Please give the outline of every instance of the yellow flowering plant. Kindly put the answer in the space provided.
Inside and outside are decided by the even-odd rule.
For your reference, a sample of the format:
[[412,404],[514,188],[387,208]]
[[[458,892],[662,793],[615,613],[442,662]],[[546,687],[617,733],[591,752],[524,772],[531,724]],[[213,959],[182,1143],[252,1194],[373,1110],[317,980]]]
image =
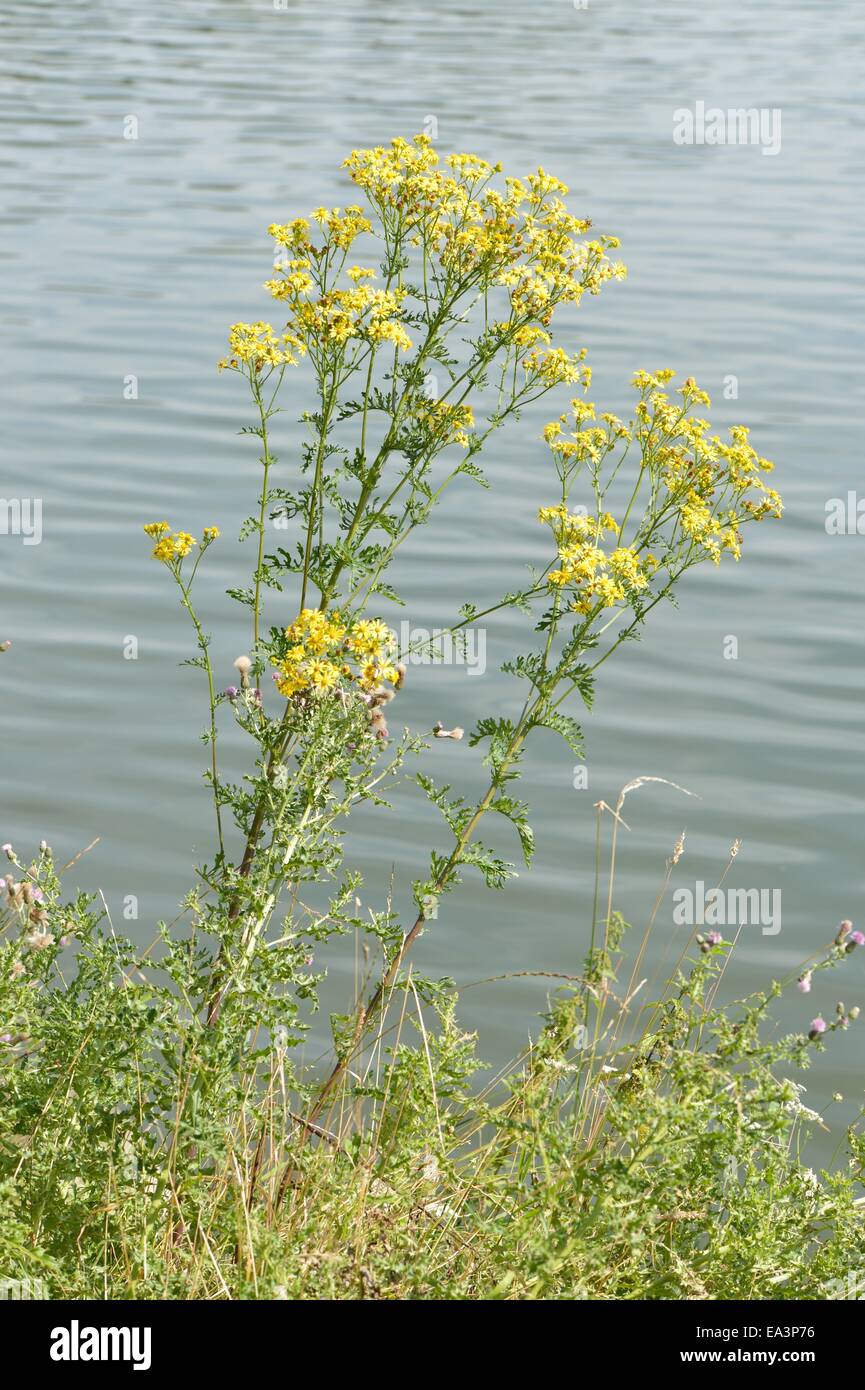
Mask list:
[[[512,821],[527,861],[533,848],[527,807],[512,794],[526,740],[534,729],[547,728],[581,752],[581,729],[567,706],[572,695],[591,705],[596,671],[695,564],[739,557],[745,525],[781,514],[781,499],[767,481],[772,465],[756,453],[743,426],[720,439],[702,416],[710,400],[690,377],[675,391],[671,370],[637,373],[632,419],[595,411],[586,351],[555,345],[551,328],[558,313],[626,274],[610,254],[619,244],[567,210],[565,185],[545,171],[499,180],[500,167],[468,153],[440,159],[426,135],[351,153],[343,166],[364,200],[269,226],[277,257],[266,287],[281,323],[234,323],[221,368],[243,379],[254,407],[250,433],[260,445],[261,483],[253,515],[242,527],[256,549],[250,584],[229,593],[250,610],[249,655],[237,660],[241,684],[218,694],[205,634],[190,597],[198,564],[219,533],[211,526],[196,539],[159,521],[145,527],[192,617],[210,695],[209,745],[219,846],[192,904],[202,931],[218,942],[207,972],[202,1009],[209,1033],[219,1038],[228,1018],[267,1027],[288,1015],[300,1034],[297,1001],[314,995],[315,977],[299,966],[302,942],[353,926],[378,938],[382,963],[368,998],[335,1027],[336,1063],[306,1112],[313,1126],[352,1065],[437,902],[471,865],[495,888],[505,884],[512,868],[477,839],[482,818],[492,810]],[[424,757],[425,742],[409,732],[392,739],[386,718],[405,678],[405,657],[381,610],[398,600],[387,573],[395,555],[456,481],[487,484],[478,459],[490,436],[551,391],[572,398],[545,427],[538,447],[551,463],[537,516],[551,541],[546,562],[523,587],[483,606],[467,603],[448,631],[454,635],[503,608],[521,608],[537,639],[504,667],[524,683],[525,699],[517,718],[487,714],[468,738],[484,748],[488,784],[475,801],[454,800],[421,769],[415,779],[444,816],[450,840],[415,883],[416,919],[405,928],[388,909],[364,923],[350,907],[360,876],[342,871],[341,821],[359,803],[380,800],[411,757]],[[272,434],[288,369],[309,369],[312,396],[299,463],[278,475]],[[220,777],[216,740],[224,704],[255,743],[255,767],[241,788]],[[335,895],[326,916],[311,914],[301,898],[304,883],[331,882]],[[267,522],[273,517],[296,529],[288,545],[269,551]],[[288,906],[277,940],[294,944],[287,954],[271,951],[268,933],[283,900]],[[229,834],[221,822],[228,807],[236,828]],[[265,599],[275,621],[265,625]]]
[[[547,1016],[512,1071],[479,1090],[473,1037],[459,1028],[452,983],[425,979],[407,955],[467,870],[501,889],[514,867],[480,839],[494,812],[528,863],[534,847],[528,808],[516,793],[526,749],[550,733],[583,755],[575,706],[591,707],[602,666],[696,566],[737,562],[747,526],[782,513],[770,471],[744,426],[713,433],[706,392],[667,369],[637,372],[627,419],[595,407],[586,349],[553,337],[568,312],[624,274],[609,238],[567,211],[565,186],[543,169],[521,180],[468,153],[441,160],[425,136],[349,155],[350,204],[272,223],[271,317],[232,325],[222,371],[249,393],[260,483],[239,537],[253,546],[248,580],[232,590],[246,637],[230,672],[216,669],[198,581],[221,534],[209,517],[147,521],[148,548],[190,620],[210,711],[204,735],[215,822],[213,846],[174,922],[158,924],[156,942],[126,939],[93,894],[69,894],[47,841],[31,856],[3,843],[7,872],[0,879],[0,1249],[9,1278],[44,1278],[67,1298],[432,1297],[818,1297],[859,1258],[865,1138],[849,1128],[850,1169],[817,1179],[801,1160],[802,1125],[823,1123],[789,1075],[857,1019],[857,1006],[814,1018],[807,1032],[760,1036],[773,998],[845,962],[865,941],[848,920],[797,971],[729,1007],[714,1005],[732,947],[715,931],[690,933],[669,981],[645,1009],[631,1008],[645,936],[624,990],[627,924],[614,907],[617,831],[624,799],[650,777],[628,782],[613,811],[605,913],[601,908],[603,805],[597,805],[594,891],[585,911],[587,949],[581,975],[558,978]],[[480,458],[492,435],[549,396],[523,444],[539,481],[523,524],[537,564],[503,596],[473,594],[445,629],[455,641],[500,612],[525,634],[505,665],[520,693],[469,730],[403,728],[408,649],[396,640],[393,558],[432,517],[445,489],[486,484]],[[398,881],[379,908],[362,903],[346,837],[350,815],[387,805],[401,782],[427,799],[445,824],[408,892]],[[290,1063],[318,1003],[324,945],[350,932],[358,939],[355,1006],[331,1019],[334,1053],[328,1068]],[[456,740],[479,781],[462,800],[433,779],[434,739]],[[276,455],[292,372],[306,374],[306,406],[295,453]],[[664,885],[685,849],[683,835],[668,862]]]

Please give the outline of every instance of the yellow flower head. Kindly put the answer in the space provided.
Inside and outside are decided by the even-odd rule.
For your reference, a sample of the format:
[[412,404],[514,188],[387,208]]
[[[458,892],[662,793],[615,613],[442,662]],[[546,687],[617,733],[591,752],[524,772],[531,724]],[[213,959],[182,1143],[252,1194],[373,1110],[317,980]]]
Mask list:
[[173,560],[175,556],[175,547],[173,538],[169,536],[165,536],[160,539],[154,547],[152,554],[154,558],[163,562],[167,562]]
[[310,662],[306,673],[310,685],[315,689],[321,691],[326,691],[333,688],[338,682],[339,670],[335,665],[328,661],[317,659]]

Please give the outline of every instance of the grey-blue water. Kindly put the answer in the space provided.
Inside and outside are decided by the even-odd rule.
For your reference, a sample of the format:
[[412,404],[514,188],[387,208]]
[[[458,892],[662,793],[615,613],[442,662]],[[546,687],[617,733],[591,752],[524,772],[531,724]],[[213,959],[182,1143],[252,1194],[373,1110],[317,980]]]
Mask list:
[[[203,596],[221,673],[247,644],[243,611],[223,596],[249,558],[233,541],[258,481],[240,383],[215,372],[229,322],[270,315],[268,222],[348,200],[339,165],[348,149],[414,133],[433,117],[441,149],[471,149],[520,173],[542,163],[571,185],[571,206],[620,238],[631,277],[580,308],[570,331],[594,364],[593,400],[625,415],[633,369],[668,364],[694,376],[713,394],[717,425],[746,421],[761,452],[776,460],[787,516],[748,533],[744,561],[690,577],[679,610],[656,611],[647,636],[604,666],[596,713],[586,720],[588,789],[573,789],[573,756],[550,737],[538,738],[524,769],[539,846],[536,867],[497,897],[468,880],[418,946],[417,968],[466,982],[522,970],[576,971],[586,944],[595,800],[612,801],[628,778],[649,773],[686,785],[700,801],[653,783],[627,798],[616,903],[641,931],[677,835],[688,829],[676,884],[715,883],[734,838],[743,841],[729,884],[782,891],[782,930],[745,929],[724,986],[740,994],[792,969],[846,917],[862,918],[863,536],[826,534],[826,500],[863,488],[862,52],[865,15],[855,0],[740,0],[499,3],[273,3],[269,0],[4,1],[2,19],[3,498],[42,498],[42,544],[0,535],[0,635],[14,645],[0,660],[2,835],[24,849],[44,836],[67,858],[100,836],[77,870],[82,884],[101,888],[120,926],[124,896],[137,896],[142,942],[191,886],[193,862],[210,854],[210,812],[203,784],[201,673],[179,665],[190,639],[166,576],[152,561],[140,525],[163,515],[195,532],[216,522],[226,538],[210,556]],[[498,436],[488,460],[492,491],[454,490],[399,571],[412,622],[445,626],[466,598],[493,600],[516,583],[539,545],[534,510],[549,497],[546,453],[536,437],[547,410]],[[418,729],[514,709],[519,693],[496,666],[523,634],[514,617],[490,625],[484,678],[454,666],[414,670],[399,710]],[[378,889],[394,867],[402,907],[435,825],[418,799],[401,798],[398,819],[360,820],[351,846]],[[550,982],[522,977],[466,990],[461,1017],[481,1032],[481,1051],[499,1062],[520,1046]],[[782,148],[674,144],[673,111],[705,105],[780,109]],[[810,1104],[822,1109],[836,1089],[859,1104],[865,1083],[862,1026],[835,1037],[808,1077]],[[790,991],[779,1012],[789,1027],[865,998],[865,948],[839,973],[820,976],[809,999]],[[478,757],[466,744],[436,743],[429,758],[435,777],[480,789]],[[350,942],[333,962],[329,1005],[349,1003],[355,966]],[[305,377],[295,376],[278,446],[290,467]],[[680,946],[668,901],[659,915],[648,967]],[[124,659],[126,637],[138,638],[138,660]],[[738,660],[724,659],[727,637],[738,638]],[[724,379],[733,376],[739,399],[724,400]],[[126,378],[137,377],[137,400],[123,397]],[[326,1043],[324,1025],[314,1033],[310,1056]]]

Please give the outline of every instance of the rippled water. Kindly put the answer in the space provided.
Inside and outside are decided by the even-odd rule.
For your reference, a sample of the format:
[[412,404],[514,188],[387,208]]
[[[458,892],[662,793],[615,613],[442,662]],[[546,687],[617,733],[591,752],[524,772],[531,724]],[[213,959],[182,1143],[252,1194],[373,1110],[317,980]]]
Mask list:
[[[3,322],[4,496],[43,498],[43,543],[1,536],[2,632],[15,646],[2,660],[2,835],[23,844],[45,836],[66,855],[101,837],[79,868],[84,885],[101,887],[118,918],[124,895],[138,895],[142,940],[190,887],[190,863],[209,852],[210,822],[196,739],[204,718],[197,672],[177,666],[190,647],[180,611],[142,541],[141,522],[164,514],[195,531],[213,521],[232,537],[257,483],[253,452],[236,432],[249,416],[237,382],[215,374],[227,323],[267,312],[268,222],[346,199],[338,164],[349,148],[412,133],[434,116],[441,147],[476,150],[520,173],[542,162],[572,186],[572,206],[621,239],[631,278],[581,309],[573,329],[595,366],[594,400],[626,414],[633,369],[669,364],[691,373],[713,394],[717,423],[749,422],[760,451],[777,460],[786,521],[750,532],[742,566],[693,576],[678,611],[657,612],[645,640],[604,666],[597,711],[586,723],[589,790],[573,790],[571,754],[542,737],[525,764],[539,846],[536,868],[498,897],[467,883],[420,945],[418,966],[465,982],[520,970],[577,971],[586,940],[595,802],[640,773],[667,777],[695,791],[698,802],[657,784],[630,795],[620,854],[619,907],[642,927],[678,832],[688,827],[678,883],[715,882],[735,837],[744,841],[730,883],[783,890],[783,929],[775,938],[747,930],[726,980],[738,992],[795,966],[843,916],[862,916],[863,537],[826,535],[825,501],[863,486],[860,445],[863,402],[861,7],[854,3],[606,0],[479,4],[290,3],[282,10],[263,0],[5,2],[2,17]],[[535,507],[547,498],[539,416],[526,416],[490,453],[493,491],[452,493],[399,575],[414,622],[444,626],[467,597],[496,599],[536,553]],[[416,671],[401,706],[416,727],[513,709],[517,691],[495,668],[520,633],[513,618],[490,626],[485,678],[447,667]],[[671,138],[673,110],[696,103],[781,108],[782,150],[773,158],[752,147],[676,147]],[[545,998],[544,980],[516,979],[467,990],[462,1013],[494,1060],[516,1050]],[[397,830],[362,820],[353,847],[380,886],[393,866],[403,887],[422,866],[431,820],[419,802],[402,800]],[[245,573],[243,548],[227,542],[211,555],[206,608],[222,670],[244,646],[243,613],[222,594]],[[862,1099],[862,1035],[851,1029],[813,1069],[811,1104],[838,1089]],[[435,744],[435,774],[469,790],[479,785],[478,761],[466,745]],[[781,1006],[786,1023],[833,1011],[841,979],[832,974]],[[354,970],[350,947],[335,964],[330,1003],[348,1002]],[[667,907],[662,909],[650,965],[677,943]],[[842,979],[846,1002],[864,998],[863,951]],[[297,436],[287,415],[281,442],[287,460]],[[123,659],[125,636],[139,638],[139,660]],[[722,399],[726,376],[738,378],[738,401]],[[726,636],[738,637],[739,660],[723,659]],[[138,400],[123,399],[126,377],[138,377]],[[124,139],[126,117],[138,119],[138,139]],[[288,399],[303,409],[300,376]]]

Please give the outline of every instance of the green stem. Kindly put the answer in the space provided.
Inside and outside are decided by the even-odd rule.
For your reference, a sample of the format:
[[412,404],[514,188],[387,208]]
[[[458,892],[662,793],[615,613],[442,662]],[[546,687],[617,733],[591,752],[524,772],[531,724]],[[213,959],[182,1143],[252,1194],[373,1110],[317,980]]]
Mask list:
[[259,410],[262,450],[263,477],[260,504],[258,527],[258,549],[255,576],[253,634],[255,668],[256,674],[260,674],[261,666],[257,652],[260,635],[260,600],[264,553],[265,526],[268,491],[269,470],[272,460],[269,449],[267,426],[268,413],[264,405],[259,384],[256,380],[252,385],[254,399]]
[[194,625],[198,645],[201,652],[208,682],[210,718],[211,774],[220,857],[224,860],[225,855],[219,798],[219,790],[216,743],[217,738],[215,713],[216,707],[215,691],[212,668],[209,655],[209,644],[190,599],[191,578],[188,586],[184,584],[178,567],[176,571],[176,579],[182,594],[182,603],[188,612]]

